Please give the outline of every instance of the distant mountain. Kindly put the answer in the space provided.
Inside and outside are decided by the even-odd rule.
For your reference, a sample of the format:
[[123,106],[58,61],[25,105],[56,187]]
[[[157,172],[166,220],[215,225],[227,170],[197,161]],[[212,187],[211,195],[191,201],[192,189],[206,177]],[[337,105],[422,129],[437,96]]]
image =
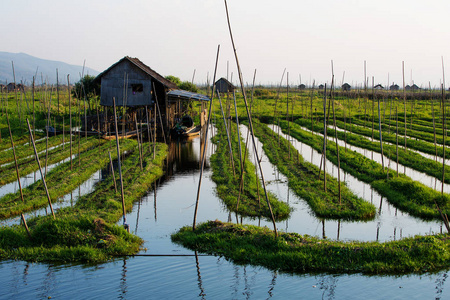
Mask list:
[[[16,53],[0,52],[0,83],[3,84],[13,82],[14,80],[12,68],[12,62],[14,62],[14,66],[16,83],[21,83],[21,81],[26,85],[30,85],[32,82],[33,76],[37,76],[35,80],[36,84],[42,84],[42,79],[49,84],[56,84],[56,69],[58,69],[59,82],[62,84],[67,84],[67,74],[70,74],[71,82],[72,83],[79,81],[83,68],[82,66],[72,65],[63,62],[47,60],[34,57],[24,53]],[[99,72],[90,68],[85,68],[83,73],[95,76],[99,74]]]

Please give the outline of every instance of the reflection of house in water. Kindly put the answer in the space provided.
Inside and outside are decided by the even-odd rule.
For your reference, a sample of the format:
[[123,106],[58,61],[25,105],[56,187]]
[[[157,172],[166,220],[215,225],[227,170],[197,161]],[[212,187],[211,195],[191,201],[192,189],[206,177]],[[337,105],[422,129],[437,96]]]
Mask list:
[[[166,172],[166,176],[171,176],[175,173],[189,173],[190,171],[199,170],[200,168],[201,156],[201,152],[199,152],[203,150],[203,137],[196,137],[188,140],[184,139],[173,139],[169,144],[169,151],[167,159]],[[209,167],[207,160],[205,163],[205,168]],[[208,144],[207,148],[212,146]]]

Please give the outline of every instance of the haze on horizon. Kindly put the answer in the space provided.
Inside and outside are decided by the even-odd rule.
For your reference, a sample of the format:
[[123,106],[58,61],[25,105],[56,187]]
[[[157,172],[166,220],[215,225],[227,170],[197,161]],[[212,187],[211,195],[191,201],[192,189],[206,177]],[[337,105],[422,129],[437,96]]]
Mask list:
[[[446,68],[450,70],[449,36],[450,32],[450,2],[441,0],[419,1],[388,0],[372,1],[341,0],[305,1],[228,0],[231,24],[245,83],[250,83],[257,68],[256,84],[278,84],[284,69],[289,73],[290,84],[297,85],[301,81],[306,84],[331,82],[331,63],[333,59],[336,82],[340,86],[345,71],[345,81],[353,86],[364,82],[364,60],[367,65],[367,76],[371,85],[373,75],[375,83],[388,84],[396,83],[402,86],[402,60],[405,64],[405,83],[427,87],[430,81],[433,87],[438,87],[442,81],[442,57]],[[191,81],[195,69],[195,83],[206,83],[207,74],[212,77],[217,46],[221,45],[217,77],[227,77],[227,61],[229,65],[229,77],[233,73],[233,82],[237,81],[235,61],[229,36],[223,0],[189,0],[145,1],[135,0],[65,1],[47,0],[37,1],[16,0],[3,2],[0,25],[3,29],[1,52],[23,52],[40,58],[80,65],[85,61],[87,66],[101,72],[126,55],[136,57],[164,76],[172,75]],[[449,87],[450,74],[446,74],[445,87]]]

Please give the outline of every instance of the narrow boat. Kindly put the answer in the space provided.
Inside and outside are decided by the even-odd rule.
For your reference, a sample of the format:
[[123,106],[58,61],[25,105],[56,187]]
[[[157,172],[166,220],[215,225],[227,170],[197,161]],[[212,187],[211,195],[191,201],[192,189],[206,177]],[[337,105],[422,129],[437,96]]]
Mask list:
[[185,137],[194,136],[199,134],[201,130],[201,125],[195,126],[193,120],[189,115],[186,115],[182,117],[182,118],[171,130],[172,134]]

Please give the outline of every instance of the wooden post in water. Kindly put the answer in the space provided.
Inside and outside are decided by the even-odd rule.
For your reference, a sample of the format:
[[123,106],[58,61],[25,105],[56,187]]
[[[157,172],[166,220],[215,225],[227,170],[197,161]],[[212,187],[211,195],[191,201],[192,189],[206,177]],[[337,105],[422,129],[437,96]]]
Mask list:
[[398,152],[398,107],[396,104],[396,162],[397,164],[396,169],[397,177],[399,176],[398,163],[399,163]]
[[215,89],[215,81],[217,69],[219,54],[220,49],[220,45],[218,45],[216,58],[214,75],[213,80],[213,86],[212,90],[208,116],[204,137],[203,150],[201,153],[201,158],[200,175],[198,187],[197,192],[196,202],[194,211],[193,226],[193,231],[195,231],[196,227],[196,222],[198,210],[199,199],[203,172],[206,153],[206,149],[208,138],[208,131],[211,117],[212,105]]
[[[166,143],[166,140],[164,126],[162,119],[159,105],[158,101],[157,94],[154,82],[153,81],[153,86],[155,97],[155,101],[158,112],[160,122],[161,126],[162,134],[164,139],[164,143]],[[166,117],[167,119],[167,114]],[[166,109],[167,111],[167,108]]]
[[443,146],[443,151],[442,178],[442,185],[441,190],[442,196],[444,195],[444,191],[445,173],[445,150],[446,145],[445,144],[446,131],[445,104],[445,95],[444,84],[441,85],[442,91],[442,113],[443,117],[442,118]]
[[[252,121],[247,101],[241,70],[238,59],[236,49],[233,38],[231,29],[231,25],[229,19],[229,15],[226,0],[224,0],[225,4],[227,19],[228,26],[231,40],[235,57],[241,88],[243,96],[247,114],[249,121],[249,125],[251,133],[254,150],[257,155],[257,148],[255,139],[254,134]],[[265,194],[266,201],[270,212],[271,218],[274,227],[274,231],[276,238],[278,235],[275,220],[269,199],[268,200],[268,195],[264,178],[262,167],[258,159],[258,163],[261,176],[261,180],[263,184],[263,187]]]
[[38,164],[39,169],[43,183],[46,193],[53,218],[55,219],[55,215],[53,209],[52,204],[48,190],[45,178],[43,173],[36,148],[30,125],[27,117],[27,123],[30,135],[31,135],[32,142],[35,154],[36,160]]
[[123,225],[124,227],[128,232],[129,228],[128,224],[126,224],[126,211],[124,195],[123,179],[122,174],[121,167],[120,154],[120,150],[118,133],[117,114],[116,110],[115,97],[113,97],[114,120],[115,125],[116,145],[117,152],[118,166],[120,180],[121,188],[121,198],[122,202],[123,218]]
[[148,106],[146,104],[145,109],[146,116],[147,128],[148,139],[149,149],[149,153],[151,153],[151,135],[152,135],[150,127],[149,118]]

